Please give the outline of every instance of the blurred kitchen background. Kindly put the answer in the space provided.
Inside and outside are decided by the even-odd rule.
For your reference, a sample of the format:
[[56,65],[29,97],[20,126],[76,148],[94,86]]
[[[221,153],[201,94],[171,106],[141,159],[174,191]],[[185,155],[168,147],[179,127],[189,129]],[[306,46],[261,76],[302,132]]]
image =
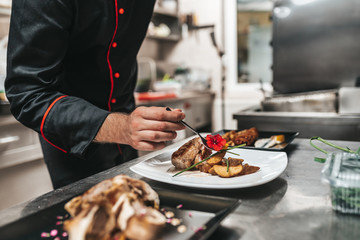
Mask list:
[[[307,138],[318,135],[328,139],[360,141],[360,1],[356,0],[335,1],[331,0],[281,0],[277,1],[249,0],[158,0],[148,32],[138,57],[139,66],[138,83],[135,92],[138,106],[166,106],[183,109],[186,114],[186,122],[202,132],[214,132],[224,129],[242,129],[254,126],[263,131],[300,131],[300,137]],[[6,57],[7,35],[11,10],[11,0],[0,0],[0,209],[5,208],[40,195],[52,189],[49,177],[43,161],[37,134],[18,123],[9,113],[9,107],[5,97],[3,83],[6,73]],[[184,130],[178,134],[178,140],[191,136],[191,132]]]

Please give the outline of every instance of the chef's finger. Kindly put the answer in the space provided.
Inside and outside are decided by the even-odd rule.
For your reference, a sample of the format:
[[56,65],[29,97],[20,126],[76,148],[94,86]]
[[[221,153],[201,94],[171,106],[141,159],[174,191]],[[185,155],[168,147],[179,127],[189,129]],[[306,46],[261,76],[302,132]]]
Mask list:
[[139,131],[137,134],[137,138],[142,141],[155,142],[161,142],[170,141],[176,138],[177,137],[177,133],[174,131],[169,132],[157,131],[146,130],[142,131]]
[[146,130],[159,131],[166,132],[173,131],[177,131],[185,129],[185,126],[180,123],[165,121],[164,121],[144,120],[143,121],[136,123],[135,122],[133,126],[139,131],[140,130]]
[[141,142],[137,142],[132,145],[135,149],[142,151],[153,151],[162,149],[166,146],[165,142],[156,142],[140,141]]
[[139,107],[132,113],[138,114],[143,118],[145,119],[163,121],[179,122],[179,121],[184,119],[185,118],[185,114],[180,110],[168,111],[163,107]]

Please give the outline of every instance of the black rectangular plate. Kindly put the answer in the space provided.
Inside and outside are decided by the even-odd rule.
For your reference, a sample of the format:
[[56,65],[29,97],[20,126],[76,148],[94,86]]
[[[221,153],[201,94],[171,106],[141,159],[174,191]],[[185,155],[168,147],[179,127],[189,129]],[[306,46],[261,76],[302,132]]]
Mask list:
[[[285,137],[285,143],[283,147],[281,148],[257,148],[253,146],[245,146],[242,148],[251,149],[261,150],[274,151],[283,151],[299,134],[299,132],[295,132],[279,131],[259,131],[259,135],[258,139],[264,138],[268,138],[274,135],[279,135],[283,134]],[[213,133],[213,135],[218,134],[222,135],[226,133],[227,132],[232,131],[228,129],[224,129],[217,132]],[[241,131],[239,130],[234,130],[237,131]]]
[[[186,193],[186,194],[178,192],[161,189],[154,189],[159,195],[161,204],[160,209],[163,211],[170,211],[174,213],[176,218],[180,219],[186,227],[187,231],[183,233],[178,233],[177,226],[173,226],[167,223],[160,239],[165,240],[182,240],[186,239],[197,240],[205,240],[214,232],[224,218],[240,205],[240,200],[236,199]],[[62,217],[68,215],[64,209],[64,205],[68,200],[65,201],[9,224],[0,228],[0,233],[1,239],[7,240],[24,239],[29,240],[42,239],[53,239],[56,237],[41,237],[42,233],[48,234],[55,228],[58,232],[57,236],[62,240],[68,239],[68,237],[63,237],[62,234],[63,233],[62,224],[56,224],[63,221]]]

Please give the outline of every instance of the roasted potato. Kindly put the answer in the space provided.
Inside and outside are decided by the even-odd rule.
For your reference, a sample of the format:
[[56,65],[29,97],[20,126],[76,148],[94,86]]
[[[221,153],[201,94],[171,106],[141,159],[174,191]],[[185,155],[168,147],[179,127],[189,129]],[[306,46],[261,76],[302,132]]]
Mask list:
[[216,174],[220,176],[221,177],[226,178],[233,177],[238,175],[242,172],[243,168],[243,166],[242,165],[234,166],[229,167],[228,172],[227,170],[227,166],[218,165],[214,165],[213,167]]
[[213,167],[209,169],[208,173],[213,174],[211,175],[216,175],[216,173],[214,169],[214,167]]
[[227,152],[223,151],[221,153],[221,151],[217,153],[209,159],[208,158],[207,163],[213,166],[214,165],[215,165],[219,164],[222,160],[226,153]]

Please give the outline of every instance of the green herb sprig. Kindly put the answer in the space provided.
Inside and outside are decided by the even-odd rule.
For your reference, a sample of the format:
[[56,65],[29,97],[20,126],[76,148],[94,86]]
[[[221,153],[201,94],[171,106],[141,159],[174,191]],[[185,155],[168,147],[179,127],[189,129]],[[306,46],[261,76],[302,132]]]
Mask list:
[[[217,151],[213,154],[212,154],[206,158],[202,160],[183,170],[177,173],[172,176],[173,177],[177,176],[184,172],[189,170],[202,163],[206,161],[218,153],[221,152],[225,151],[232,154],[240,156],[239,155],[239,154],[227,151],[233,149],[245,146],[247,144],[242,144],[240,145],[235,146],[225,149],[223,149],[219,151]],[[227,172],[229,169],[229,164],[227,160]]]
[[[344,148],[329,142],[329,141],[323,139],[323,138],[316,136],[310,138],[310,145],[314,147],[316,149],[324,153],[324,154],[328,154],[328,152],[321,148],[315,145],[312,141],[317,140],[327,145],[339,150],[350,153],[359,154],[360,152],[360,146],[359,149],[356,151],[354,151],[347,147]],[[315,157],[314,160],[315,161],[322,163],[323,163],[327,160],[324,158]]]

